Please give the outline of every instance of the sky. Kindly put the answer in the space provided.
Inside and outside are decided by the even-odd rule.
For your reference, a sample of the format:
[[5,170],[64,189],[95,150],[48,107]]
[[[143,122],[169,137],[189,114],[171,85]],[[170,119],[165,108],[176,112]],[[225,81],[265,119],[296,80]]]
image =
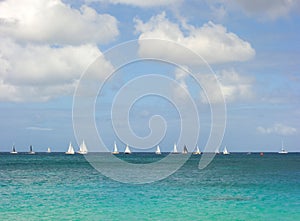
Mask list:
[[[37,151],[45,151],[49,146],[54,151],[66,151],[70,141],[76,148],[83,138],[75,135],[72,115],[74,95],[82,77],[97,58],[100,66],[91,84],[104,85],[95,100],[95,124],[104,144],[111,150],[115,139],[121,151],[127,143],[138,151],[142,144],[152,152],[159,143],[163,151],[170,151],[181,135],[186,139],[180,142],[180,147],[194,138],[195,126],[198,118],[200,131],[195,141],[203,151],[209,137],[214,124],[214,120],[221,116],[214,116],[211,107],[226,105],[224,132],[219,131],[221,150],[226,145],[230,152],[242,152],[280,151],[282,141],[288,152],[300,152],[300,135],[300,1],[296,0],[249,1],[245,0],[214,0],[208,1],[186,0],[83,0],[79,1],[45,0],[1,0],[0,8],[0,152],[10,151],[13,144],[20,151],[28,151],[30,144]],[[107,53],[117,46],[133,40],[137,43],[137,56],[141,61],[131,62],[118,69]],[[203,58],[199,64],[189,56],[184,56],[177,47],[184,47]],[[194,66],[203,66],[203,60],[207,66],[194,74],[201,79],[202,85],[197,82],[190,73]],[[159,39],[175,43],[163,45],[144,42],[143,39]],[[126,130],[144,142],[140,144],[123,136],[119,130],[126,134]],[[138,97],[137,93],[153,89],[153,94]],[[130,92],[139,98],[128,106]],[[194,105],[198,112],[198,117],[194,117],[189,105]],[[105,82],[103,73],[113,71],[113,75]],[[218,80],[218,86],[211,79],[212,74]],[[171,59],[175,64],[160,61]],[[93,126],[84,129],[88,134]],[[111,111],[116,100],[116,111]],[[87,145],[91,147],[92,141],[86,140]],[[152,56],[155,60],[142,60]],[[219,89],[223,96],[215,95]],[[158,96],[159,89],[164,96]],[[116,52],[113,59],[118,60]],[[151,79],[146,77],[155,74]],[[125,126],[128,120],[130,127]],[[188,104],[190,97],[193,102]]]

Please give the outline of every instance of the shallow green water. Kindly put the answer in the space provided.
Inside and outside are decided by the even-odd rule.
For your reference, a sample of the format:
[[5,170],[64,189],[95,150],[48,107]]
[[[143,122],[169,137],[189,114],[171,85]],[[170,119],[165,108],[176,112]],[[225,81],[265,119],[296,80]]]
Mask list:
[[[277,154],[265,154],[262,158],[257,154],[232,154],[227,156],[217,155],[211,164],[202,171],[197,168],[200,156],[194,156],[178,171],[166,179],[153,183],[141,185],[123,184],[112,180],[102,175],[89,165],[83,156],[79,155],[70,156],[59,153],[52,154],[20,155],[0,154],[0,220],[7,220],[300,220],[300,154],[281,155]],[[138,163],[153,160],[159,156],[147,154],[133,154],[129,156],[119,156],[130,158],[126,160]]]

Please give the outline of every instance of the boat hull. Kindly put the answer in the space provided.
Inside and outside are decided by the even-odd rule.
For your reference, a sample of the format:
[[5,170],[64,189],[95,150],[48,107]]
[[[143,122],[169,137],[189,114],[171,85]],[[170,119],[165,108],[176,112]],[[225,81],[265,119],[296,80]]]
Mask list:
[[78,154],[85,155],[88,153],[86,152],[77,152]]

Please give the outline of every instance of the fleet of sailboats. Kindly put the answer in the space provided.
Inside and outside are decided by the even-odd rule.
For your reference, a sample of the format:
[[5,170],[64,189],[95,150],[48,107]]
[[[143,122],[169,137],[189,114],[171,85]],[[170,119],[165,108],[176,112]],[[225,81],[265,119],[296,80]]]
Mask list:
[[[88,150],[84,140],[80,146],[79,149],[76,153],[81,154],[87,154]],[[75,152],[71,142],[70,141],[69,146],[67,152],[64,153],[70,155],[76,154],[75,153]],[[282,140],[281,149],[278,153],[281,154],[287,154],[288,152],[284,147],[283,142]],[[194,155],[199,155],[202,153],[197,145],[196,147],[192,153]],[[119,152],[115,141],[114,143],[114,147],[112,153],[113,154],[119,154]],[[170,153],[177,154],[178,154],[177,144],[175,143],[174,142],[173,151]],[[130,154],[132,153],[128,145],[126,145],[126,147],[124,151],[124,154]],[[13,154],[19,154],[16,150],[15,145],[13,145],[10,153]],[[226,145],[223,150],[223,155],[229,155],[230,153],[227,149]],[[156,149],[155,154],[161,154],[161,150],[159,145],[157,145]],[[189,152],[185,144],[183,148],[182,154],[186,154]],[[30,145],[28,154],[36,154],[34,153],[32,145]],[[51,153],[51,149],[52,148],[48,147],[46,153]],[[214,153],[219,154],[219,148],[218,147]],[[251,154],[251,152],[248,152],[247,155]]]

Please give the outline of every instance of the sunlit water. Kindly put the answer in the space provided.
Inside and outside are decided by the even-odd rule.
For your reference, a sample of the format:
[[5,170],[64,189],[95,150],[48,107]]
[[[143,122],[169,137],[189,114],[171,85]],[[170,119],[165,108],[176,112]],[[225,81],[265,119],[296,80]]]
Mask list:
[[[141,185],[125,184],[114,181],[102,175],[89,164],[82,155],[65,155],[61,153],[28,155],[24,154],[13,155],[1,153],[0,158],[0,220],[7,220],[300,220],[300,154],[289,154],[285,155],[273,154],[266,154],[262,157],[257,154],[248,155],[244,154],[218,155],[208,167],[203,170],[198,169],[199,156],[194,156],[178,171],[164,180],[148,184]],[[152,161],[159,157],[153,154],[133,154],[128,156],[120,155],[119,157],[135,163],[140,163]]]

